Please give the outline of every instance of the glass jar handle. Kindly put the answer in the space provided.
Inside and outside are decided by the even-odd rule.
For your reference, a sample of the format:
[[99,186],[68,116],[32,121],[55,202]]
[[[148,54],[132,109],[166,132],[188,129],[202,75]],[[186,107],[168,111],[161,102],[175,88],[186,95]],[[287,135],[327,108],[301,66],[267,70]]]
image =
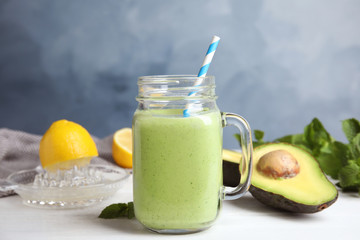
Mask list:
[[225,200],[230,200],[237,199],[243,196],[248,190],[250,188],[252,171],[253,148],[252,143],[252,136],[250,126],[246,120],[246,119],[236,114],[232,113],[226,113],[222,112],[222,122],[223,127],[230,126],[234,126],[238,128],[240,132],[240,140],[242,159],[240,160],[239,167],[240,175],[241,175],[239,184],[235,189],[231,191],[224,189],[224,194],[223,196]]

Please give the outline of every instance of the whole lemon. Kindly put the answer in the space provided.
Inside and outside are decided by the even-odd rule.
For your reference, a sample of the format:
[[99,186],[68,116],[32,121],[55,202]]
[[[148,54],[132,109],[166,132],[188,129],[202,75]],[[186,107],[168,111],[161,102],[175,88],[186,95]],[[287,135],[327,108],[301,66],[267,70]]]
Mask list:
[[40,142],[39,153],[40,161],[44,169],[49,170],[47,171],[65,170],[73,168],[75,165],[81,167],[88,165],[93,157],[98,156],[98,153],[96,145],[91,136],[85,128],[74,122],[70,121],[64,120],[59,120],[53,123],[43,136]]

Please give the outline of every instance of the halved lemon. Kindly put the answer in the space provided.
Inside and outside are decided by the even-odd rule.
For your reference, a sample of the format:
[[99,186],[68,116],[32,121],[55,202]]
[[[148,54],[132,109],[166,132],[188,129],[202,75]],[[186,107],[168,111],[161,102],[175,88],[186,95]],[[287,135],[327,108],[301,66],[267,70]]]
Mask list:
[[75,166],[82,167],[88,165],[93,157],[98,156],[98,153],[96,145],[91,136],[85,128],[74,122],[70,121],[64,120],[59,120],[53,123],[43,136],[40,142],[39,149],[39,156],[43,168],[49,171],[66,170],[73,168]]
[[132,129],[130,128],[122,128],[114,133],[113,138],[112,151],[112,155],[115,162],[120,166],[124,168],[132,168]]

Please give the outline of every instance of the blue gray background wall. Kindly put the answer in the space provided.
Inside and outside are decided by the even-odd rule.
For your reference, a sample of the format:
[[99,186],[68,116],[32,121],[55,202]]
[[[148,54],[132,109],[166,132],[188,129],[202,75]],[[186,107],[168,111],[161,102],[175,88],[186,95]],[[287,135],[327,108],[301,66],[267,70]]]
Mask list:
[[[340,120],[352,117],[360,118],[360,2],[356,0],[249,1],[237,0],[165,1],[99,0],[34,0],[30,1],[14,0],[0,0],[0,126],[35,133],[42,134],[53,121],[64,118],[77,122],[85,126],[92,134],[103,137],[122,127],[131,126],[131,118],[136,106],[135,97],[137,93],[137,76],[153,74],[196,74],[212,35],[217,34],[222,38],[209,73],[216,76],[219,107],[224,111],[236,112],[246,117],[254,129],[265,130],[267,139],[298,132],[315,117],[319,118],[332,135],[344,141]],[[224,143],[228,147],[233,147],[232,139],[228,136]]]

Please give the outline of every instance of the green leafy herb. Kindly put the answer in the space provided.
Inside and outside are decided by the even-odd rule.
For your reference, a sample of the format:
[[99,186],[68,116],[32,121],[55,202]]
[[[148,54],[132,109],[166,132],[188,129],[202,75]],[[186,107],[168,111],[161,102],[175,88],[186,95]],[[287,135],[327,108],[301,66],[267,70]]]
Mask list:
[[[348,143],[337,141],[328,133],[321,122],[315,117],[304,129],[303,133],[285,136],[276,139],[270,142],[283,142],[296,145],[310,152],[317,160],[320,166],[325,173],[335,179],[340,180],[337,186],[341,187],[344,191],[359,191],[360,195],[360,123],[357,119],[353,118],[342,121],[342,129],[348,141]],[[263,140],[264,132],[260,130],[254,130],[255,141],[253,143],[254,147],[268,143]],[[240,139],[238,134],[236,139]]]
[[350,119],[349,119],[342,121],[342,127],[343,131],[349,142],[353,142],[352,141],[359,132],[360,134],[360,124],[358,120],[353,118],[352,118]]
[[359,175],[360,173],[360,168],[358,164],[355,161],[351,160],[350,160],[347,165],[342,168],[341,169],[339,173],[340,185],[342,187],[355,187],[359,185],[360,183]]
[[293,135],[288,135],[281,138],[275,139],[276,142],[284,142],[289,143],[300,146],[303,148],[304,148],[309,151],[308,146],[305,145],[305,142],[303,138],[303,134],[295,134]]
[[103,209],[100,215],[98,216],[99,218],[110,219],[125,217],[131,219],[135,217],[134,212],[134,207],[133,202],[128,202],[130,203],[122,203],[112,204]]
[[128,216],[126,216],[130,219],[135,218],[134,207],[134,206],[133,202],[129,202],[128,205]]
[[260,145],[265,144],[264,140],[263,142],[264,132],[259,130],[254,130],[254,135],[256,140],[257,141],[253,143],[254,145],[254,147],[256,147]]

